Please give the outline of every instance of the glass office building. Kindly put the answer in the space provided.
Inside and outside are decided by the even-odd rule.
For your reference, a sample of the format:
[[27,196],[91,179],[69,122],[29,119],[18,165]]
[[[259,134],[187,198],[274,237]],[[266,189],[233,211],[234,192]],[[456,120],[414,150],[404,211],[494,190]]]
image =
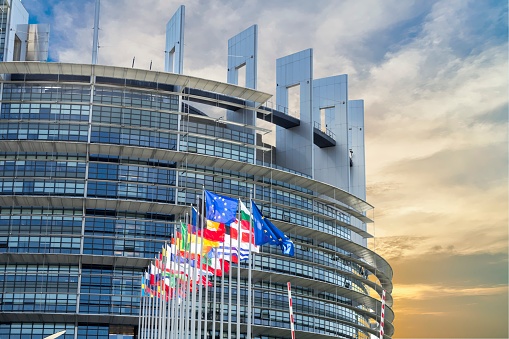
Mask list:
[[[301,95],[301,103],[309,101],[308,117],[304,104],[298,119],[289,115],[279,101],[276,110],[266,104],[271,95],[249,88],[178,74],[98,65],[25,62],[0,62],[0,275],[0,338],[41,338],[65,329],[64,338],[136,338],[138,323],[141,275],[150,261],[172,234],[176,224],[185,219],[202,188],[249,202],[251,194],[266,216],[292,239],[296,246],[295,257],[282,256],[277,247],[263,246],[253,262],[253,339],[291,338],[286,283],[291,281],[297,338],[367,338],[378,333],[381,311],[380,294],[386,289],[385,338],[394,334],[392,303],[392,269],[385,260],[367,248],[366,211],[372,208],[365,200],[363,117],[362,102],[335,97],[325,87],[339,88],[345,78],[302,80],[300,89],[309,90],[312,96]],[[247,268],[241,263],[241,321],[246,325],[247,291]],[[273,123],[276,135],[275,147],[262,142],[262,134],[269,132],[256,124],[257,118]],[[222,312],[212,302],[213,292],[208,295],[209,311]],[[214,117],[218,109],[226,111],[225,119]],[[278,87],[289,87],[288,83],[278,77]],[[217,331],[206,338],[226,338]],[[343,111],[349,119],[335,118]],[[319,124],[323,113],[327,127]],[[284,59],[277,66],[284,70]]]

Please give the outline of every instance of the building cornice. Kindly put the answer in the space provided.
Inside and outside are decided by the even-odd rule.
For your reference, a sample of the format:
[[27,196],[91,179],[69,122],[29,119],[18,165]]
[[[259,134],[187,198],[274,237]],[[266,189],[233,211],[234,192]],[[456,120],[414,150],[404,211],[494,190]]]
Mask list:
[[41,74],[64,75],[96,76],[117,78],[159,83],[160,84],[179,86],[182,88],[192,88],[221,94],[254,102],[260,105],[269,100],[272,96],[271,94],[239,86],[197,77],[165,72],[114,66],[84,64],[64,63],[24,62],[0,62],[0,74]]

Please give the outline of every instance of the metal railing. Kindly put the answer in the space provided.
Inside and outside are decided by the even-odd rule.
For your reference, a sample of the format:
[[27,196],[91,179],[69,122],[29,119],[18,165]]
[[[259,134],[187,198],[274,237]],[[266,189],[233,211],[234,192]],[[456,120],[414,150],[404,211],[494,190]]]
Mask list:
[[336,140],[335,133],[333,133],[330,129],[326,128],[328,127],[322,128],[321,123],[314,121],[314,128],[316,128],[324,133],[331,138],[335,140]]

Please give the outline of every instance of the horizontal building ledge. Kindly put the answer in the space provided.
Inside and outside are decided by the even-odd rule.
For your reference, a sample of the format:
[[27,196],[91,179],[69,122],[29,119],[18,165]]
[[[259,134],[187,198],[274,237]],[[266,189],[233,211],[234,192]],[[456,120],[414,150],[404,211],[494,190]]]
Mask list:
[[366,223],[373,221],[361,213],[373,207],[363,200],[337,187],[296,174],[273,168],[234,160],[199,154],[147,147],[129,146],[111,144],[68,142],[38,140],[34,141],[22,140],[14,141],[4,140],[0,145],[0,151],[9,152],[32,152],[75,153],[105,154],[126,157],[132,157],[170,161],[219,168],[277,180],[286,182],[315,192],[319,196],[324,196],[331,199],[330,204],[344,212]]

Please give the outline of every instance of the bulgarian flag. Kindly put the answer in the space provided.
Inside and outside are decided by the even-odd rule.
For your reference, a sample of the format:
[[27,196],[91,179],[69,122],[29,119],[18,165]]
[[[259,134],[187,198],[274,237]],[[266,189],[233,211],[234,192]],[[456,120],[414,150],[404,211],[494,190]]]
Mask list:
[[[250,217],[251,215],[244,204],[242,202],[240,203],[241,209],[240,218],[241,240],[241,248],[244,247],[248,249],[249,240],[250,236],[249,233],[251,233],[251,250],[259,253],[259,248],[255,245],[254,234],[252,227],[251,229]],[[230,237],[234,240],[238,240],[239,228],[239,220],[237,219],[232,223],[230,225]]]
[[[224,242],[217,248],[213,249],[209,256],[217,258],[223,258],[223,252],[224,254],[224,260],[230,261],[236,263],[240,260],[247,260],[249,256],[249,251],[259,253],[259,247],[255,245],[255,241],[253,229],[251,228],[250,217],[250,213],[244,204],[240,201],[240,220],[237,219],[225,227],[226,232]],[[238,245],[239,233],[240,235],[240,249]],[[251,245],[249,242],[250,234],[251,232]]]

